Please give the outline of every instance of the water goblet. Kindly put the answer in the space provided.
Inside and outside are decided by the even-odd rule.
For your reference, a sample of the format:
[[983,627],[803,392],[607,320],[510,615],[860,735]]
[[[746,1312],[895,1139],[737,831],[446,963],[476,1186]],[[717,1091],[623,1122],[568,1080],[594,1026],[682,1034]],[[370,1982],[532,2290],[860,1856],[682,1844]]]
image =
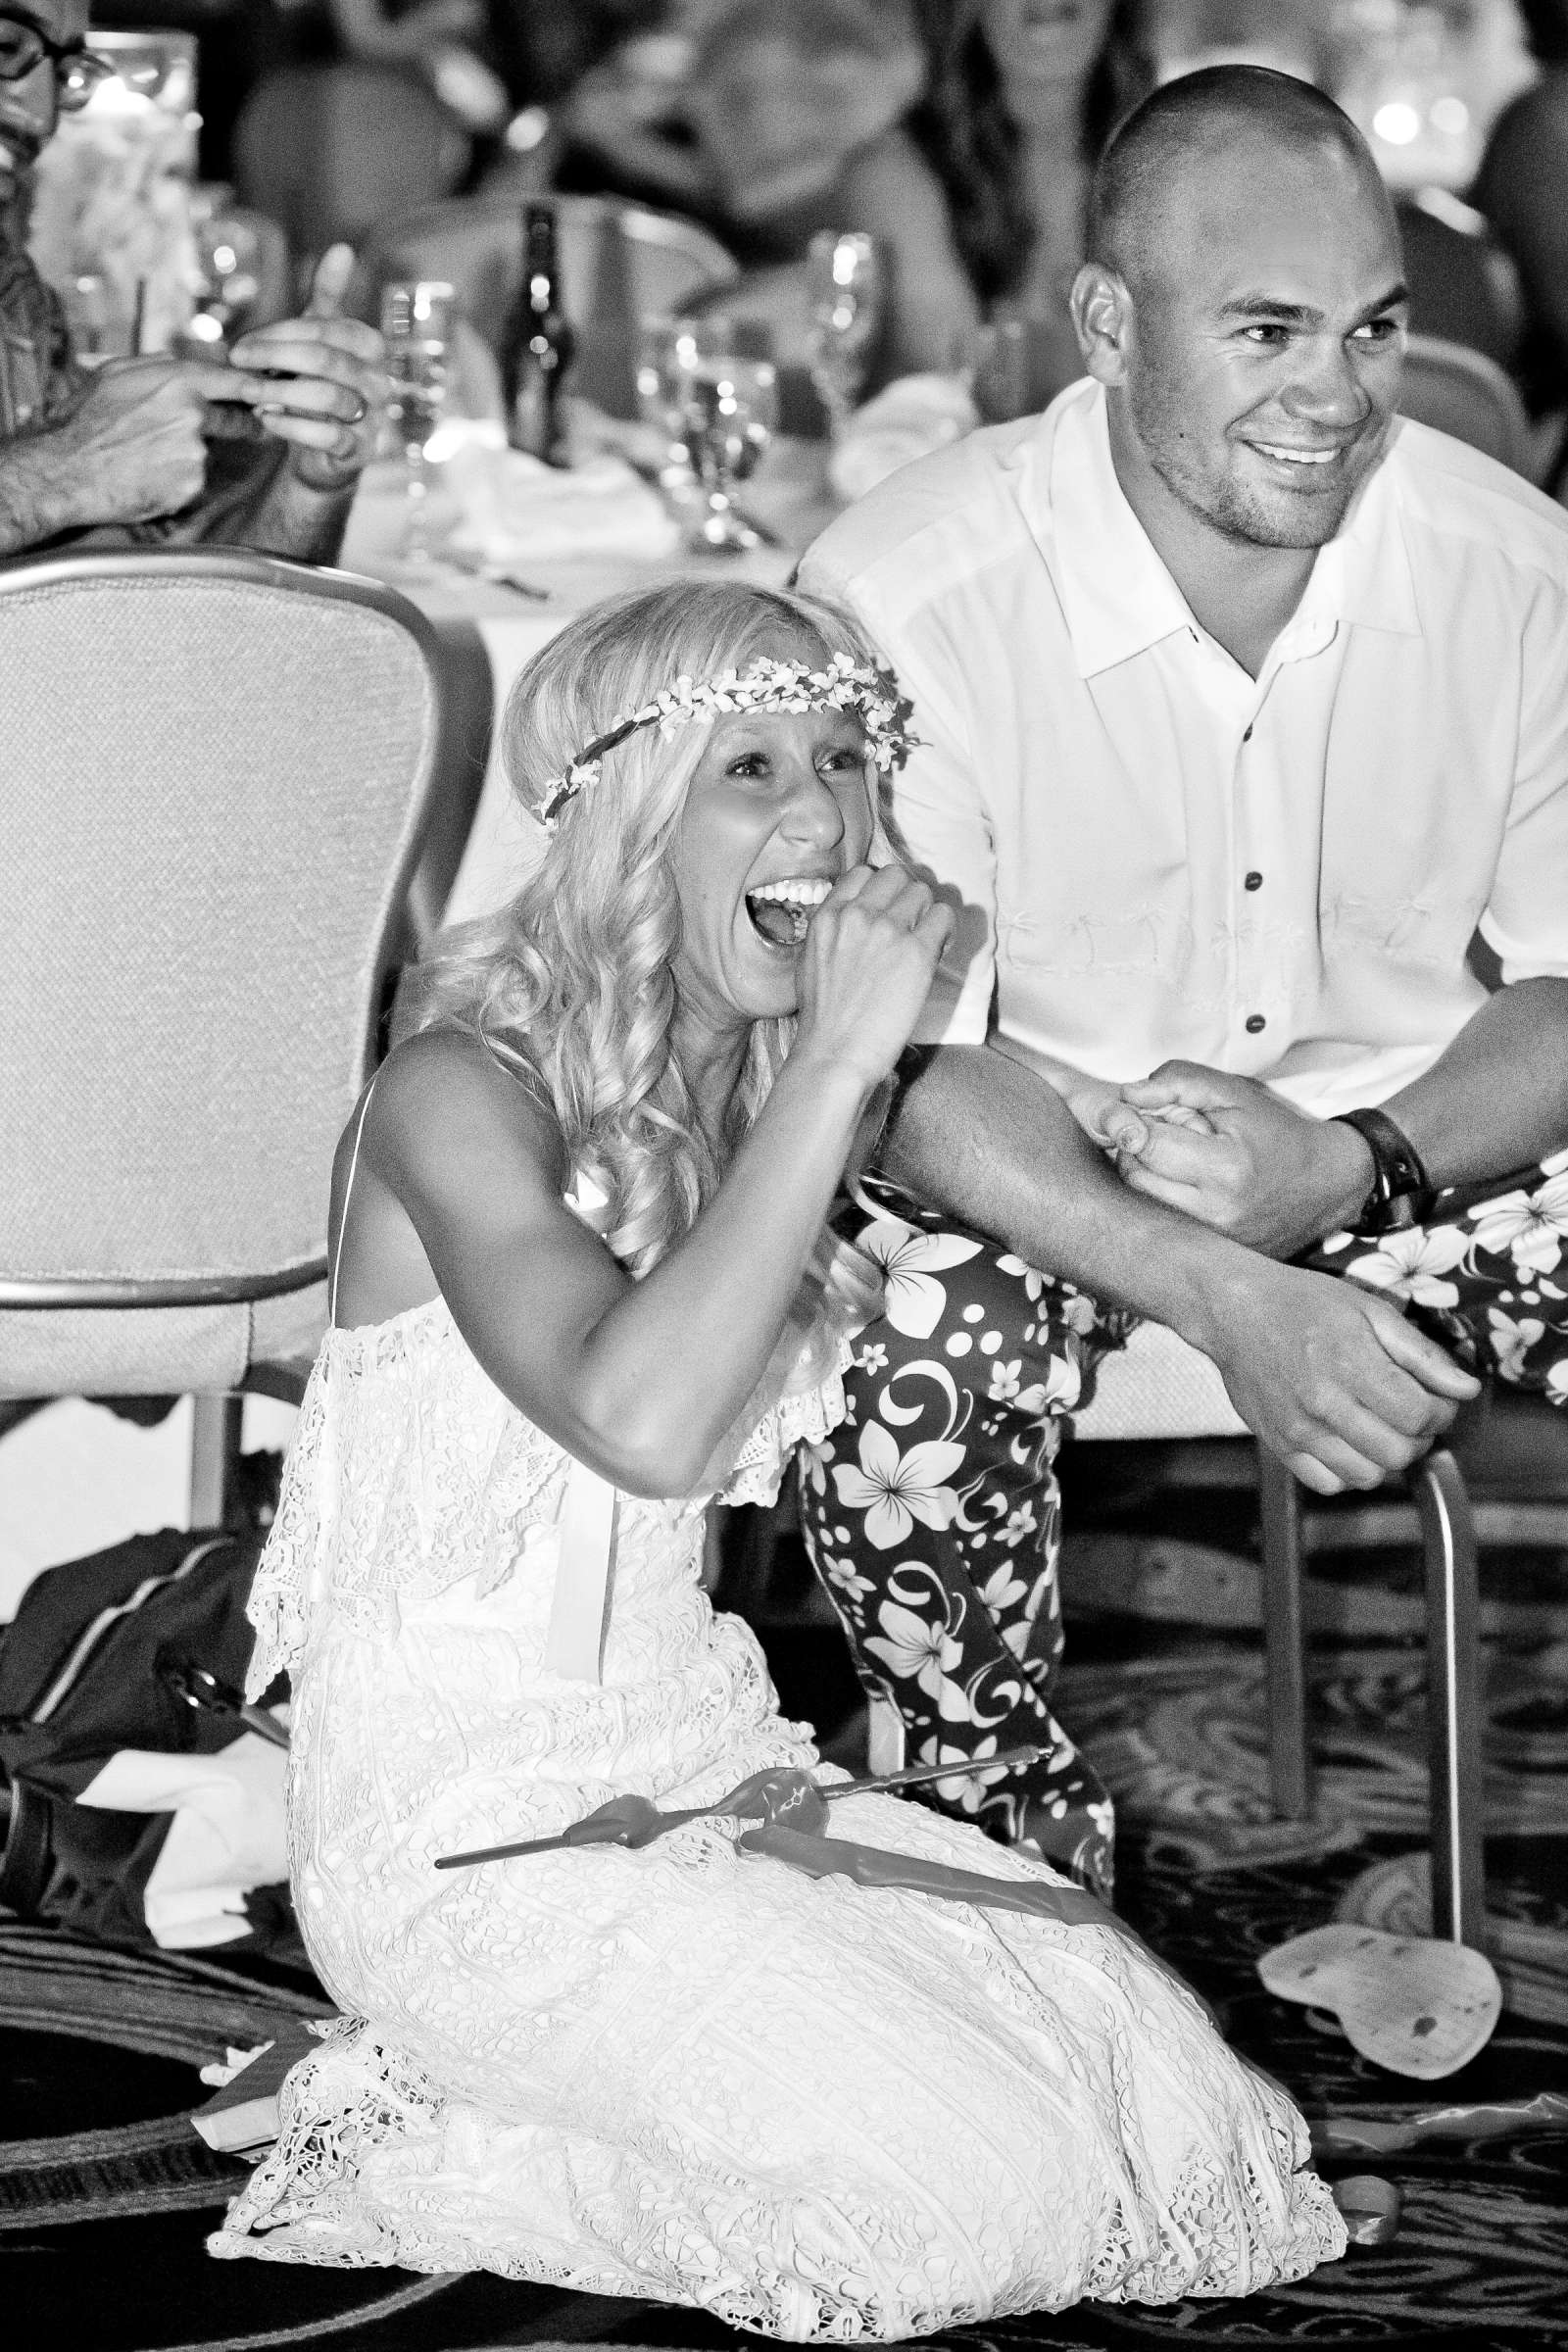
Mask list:
[[660,317],[643,321],[636,377],[639,411],[644,422],[658,429],[665,439],[665,457],[657,476],[661,487],[677,499],[693,490],[696,478],[690,450],[686,446],[681,353],[694,354],[706,323],[690,318]]
[[751,476],[767,446],[778,421],[777,373],[772,361],[710,348],[710,336],[705,334],[682,338],[678,355],[681,435],[704,494],[703,507],[689,530],[689,551],[724,554],[743,552],[765,543],[765,534],[748,520],[735,502],[734,488]]
[[811,319],[807,346],[808,373],[828,415],[831,433],[838,435],[860,394],[883,315],[884,271],[875,239],[862,232],[825,230],[812,237],[808,253]]
[[444,281],[390,281],[383,290],[380,317],[387,373],[391,384],[390,414],[405,461],[405,519],[396,559],[405,569],[415,573],[429,568],[427,503],[429,484],[427,448],[445,403],[448,381],[448,357],[455,316],[454,288]]

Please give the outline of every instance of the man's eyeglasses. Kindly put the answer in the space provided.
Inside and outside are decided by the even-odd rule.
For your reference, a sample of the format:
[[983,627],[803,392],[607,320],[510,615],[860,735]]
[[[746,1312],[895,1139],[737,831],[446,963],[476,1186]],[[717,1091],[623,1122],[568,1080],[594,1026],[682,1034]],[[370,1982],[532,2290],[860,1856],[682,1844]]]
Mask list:
[[85,107],[97,87],[117,71],[111,62],[80,45],[63,46],[49,39],[35,25],[0,14],[0,82],[13,83],[25,79],[47,59],[53,68],[59,108],[64,112],[74,112]]

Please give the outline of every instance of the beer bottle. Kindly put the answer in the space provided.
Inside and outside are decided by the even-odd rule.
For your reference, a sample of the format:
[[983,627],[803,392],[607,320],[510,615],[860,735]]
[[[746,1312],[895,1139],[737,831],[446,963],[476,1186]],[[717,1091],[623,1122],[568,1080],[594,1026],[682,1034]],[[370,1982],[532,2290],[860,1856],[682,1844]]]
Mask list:
[[564,377],[574,352],[574,335],[563,305],[555,214],[549,205],[529,203],[523,213],[523,274],[503,346],[503,382],[507,403],[508,432],[512,446],[558,466],[567,463],[565,421],[562,398]]

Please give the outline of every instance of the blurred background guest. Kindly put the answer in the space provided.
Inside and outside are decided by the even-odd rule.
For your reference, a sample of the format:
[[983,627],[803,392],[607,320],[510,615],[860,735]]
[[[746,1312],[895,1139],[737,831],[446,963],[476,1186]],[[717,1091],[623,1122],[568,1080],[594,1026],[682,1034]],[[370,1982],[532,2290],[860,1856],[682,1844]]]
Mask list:
[[1568,0],[1520,0],[1532,54],[1542,70],[1540,79],[1505,107],[1492,130],[1472,197],[1517,267],[1527,305],[1527,326],[1517,369],[1526,400],[1535,416],[1568,407]]

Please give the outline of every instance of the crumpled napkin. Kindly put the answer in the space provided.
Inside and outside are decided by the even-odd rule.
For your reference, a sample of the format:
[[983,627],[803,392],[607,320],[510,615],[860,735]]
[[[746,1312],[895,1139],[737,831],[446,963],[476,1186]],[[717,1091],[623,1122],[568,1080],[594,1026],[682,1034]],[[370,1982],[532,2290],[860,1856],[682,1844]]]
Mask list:
[[450,539],[455,552],[497,565],[577,557],[617,556],[659,561],[676,552],[680,530],[657,491],[622,459],[607,453],[566,468],[553,467],[522,453],[473,435],[445,459],[445,485],[460,512]]
[[929,372],[898,378],[855,413],[834,446],[827,470],[832,488],[843,501],[853,502],[900,467],[965,435],[980,421],[968,385],[962,377]]

